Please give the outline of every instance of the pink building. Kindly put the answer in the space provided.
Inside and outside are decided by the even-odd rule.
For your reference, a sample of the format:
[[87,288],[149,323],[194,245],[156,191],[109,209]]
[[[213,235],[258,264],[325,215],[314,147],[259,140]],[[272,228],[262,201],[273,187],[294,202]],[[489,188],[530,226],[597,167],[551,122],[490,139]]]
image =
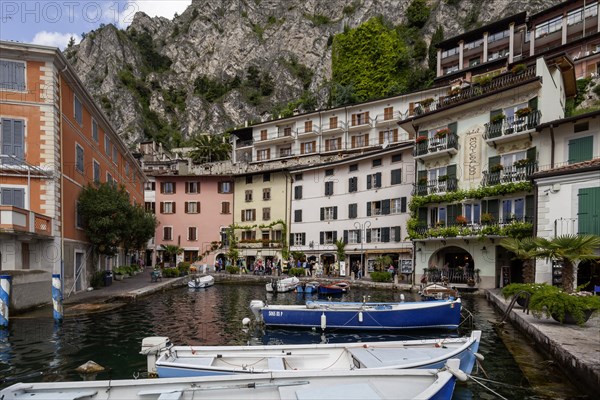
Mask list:
[[178,259],[190,262],[198,260],[209,265],[214,265],[216,257],[220,250],[210,250],[214,243],[222,240],[225,230],[233,221],[232,211],[233,205],[233,183],[230,178],[223,176],[186,176],[174,175],[162,176],[155,176],[155,204],[150,206],[154,208],[159,223],[154,237],[155,253],[164,260],[161,245],[177,245],[183,248],[184,252]]

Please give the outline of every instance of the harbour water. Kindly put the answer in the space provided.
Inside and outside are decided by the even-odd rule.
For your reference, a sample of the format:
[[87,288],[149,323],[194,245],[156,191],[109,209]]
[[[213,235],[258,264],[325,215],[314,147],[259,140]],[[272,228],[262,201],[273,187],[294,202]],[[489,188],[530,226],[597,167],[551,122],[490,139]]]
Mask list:
[[[397,340],[458,334],[454,332],[439,331],[388,333],[369,333],[334,331],[318,332],[252,328],[244,331],[241,320],[252,315],[247,307],[252,299],[267,299],[269,303],[288,304],[303,303],[306,298],[292,292],[268,297],[263,286],[218,285],[204,290],[177,289],[150,296],[116,310],[66,320],[60,325],[55,324],[51,317],[34,319],[12,318],[10,329],[0,332],[0,375],[1,387],[19,381],[49,381],[82,380],[75,368],[91,359],[106,368],[96,379],[118,379],[143,377],[146,370],[146,359],[139,354],[142,338],[149,336],[168,336],[175,345],[221,345],[366,341]],[[481,369],[474,370],[474,375],[487,380],[479,382],[488,389],[473,381],[458,385],[453,399],[491,399],[498,398],[536,400],[555,399],[591,399],[580,392],[545,355],[538,353],[529,341],[508,325],[499,329],[494,326],[501,318],[481,296],[465,296],[462,305],[473,314],[473,326],[462,326],[459,334],[468,334],[472,328],[482,330],[483,336],[480,351],[485,357]],[[352,301],[360,301],[368,295],[371,301],[400,301],[400,292],[353,290],[342,299]],[[503,338],[517,356],[513,356],[504,343]],[[525,355],[528,362],[515,361]],[[411,300],[411,294],[405,293],[406,300]]]

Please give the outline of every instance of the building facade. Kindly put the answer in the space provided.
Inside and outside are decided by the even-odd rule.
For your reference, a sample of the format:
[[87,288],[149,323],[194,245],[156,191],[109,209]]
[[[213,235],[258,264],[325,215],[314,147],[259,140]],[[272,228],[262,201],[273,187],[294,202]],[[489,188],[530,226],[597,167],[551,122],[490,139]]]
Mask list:
[[87,289],[92,272],[128,262],[122,253],[115,257],[94,259],[83,229],[83,223],[77,212],[78,194],[85,185],[95,182],[111,182],[124,185],[133,203],[143,203],[142,187],[145,177],[136,160],[128,150],[58,49],[48,47],[0,41],[0,108],[2,131],[2,168],[0,237],[1,267],[3,271],[31,271],[25,279],[46,286],[49,298],[50,273],[62,273],[66,294]]

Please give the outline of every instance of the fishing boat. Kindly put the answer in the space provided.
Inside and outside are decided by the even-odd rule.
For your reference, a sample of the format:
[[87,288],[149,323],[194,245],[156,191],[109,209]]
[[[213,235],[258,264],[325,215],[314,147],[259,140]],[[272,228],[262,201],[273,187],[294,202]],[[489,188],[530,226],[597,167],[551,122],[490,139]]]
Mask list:
[[378,370],[418,368],[442,368],[447,360],[452,358],[460,360],[460,369],[470,375],[475,363],[481,337],[481,331],[473,331],[469,337],[397,341],[361,342],[330,344],[272,345],[248,346],[173,346],[168,337],[148,337],[143,340],[141,354],[147,355],[148,371],[163,378],[220,375],[228,374],[269,373],[283,370],[301,373],[361,369],[374,369]]
[[312,282],[305,282],[299,283],[296,287],[296,292],[299,293],[317,293],[320,285],[320,283],[315,281],[310,281]]
[[299,283],[299,279],[293,275],[292,277],[276,280],[274,280],[266,284],[266,291],[269,292],[280,293],[292,291],[296,288]]
[[418,292],[423,299],[424,300],[439,300],[451,298],[458,298],[459,296],[458,290],[449,287],[438,283],[433,283],[422,287],[420,291]]
[[206,288],[211,286],[214,285],[214,277],[210,275],[205,275],[207,276],[197,277],[193,278],[188,281],[188,287],[191,288],[197,289],[202,288]]
[[7,400],[27,399],[31,400],[51,399],[55,400],[78,399],[105,400],[114,399],[143,400],[184,400],[201,399],[206,400],[239,399],[243,400],[270,399],[274,400],[359,399],[397,400],[400,393],[403,398],[422,400],[451,400],[456,380],[466,380],[467,376],[458,369],[459,360],[449,360],[442,369],[414,369],[373,371],[369,370],[337,371],[323,371],[308,373],[300,373],[284,371],[264,374],[154,379],[140,379],[38,383],[18,383],[0,391],[0,398]]
[[267,326],[317,328],[323,329],[383,330],[426,329],[432,328],[451,329],[457,329],[460,323],[461,313],[461,299],[449,299],[433,301],[377,303],[373,302],[350,302],[308,301],[303,305],[266,305],[262,300],[251,300],[250,307],[257,322],[263,323]]
[[319,294],[340,294],[345,293],[350,290],[350,285],[348,282],[342,281],[340,282],[336,282],[329,285],[323,285],[319,286]]

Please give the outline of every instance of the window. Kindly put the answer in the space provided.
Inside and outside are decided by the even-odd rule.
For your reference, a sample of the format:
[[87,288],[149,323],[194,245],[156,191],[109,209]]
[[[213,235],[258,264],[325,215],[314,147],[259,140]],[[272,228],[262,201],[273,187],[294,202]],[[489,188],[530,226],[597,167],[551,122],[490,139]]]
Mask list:
[[372,202],[368,202],[367,205],[367,216],[376,215],[381,215],[382,213],[382,202],[380,201],[374,201]]
[[428,170],[428,180],[432,182],[436,182],[440,176],[447,176],[447,171],[446,167],[439,167],[441,168],[436,168]]
[[293,155],[291,146],[287,146],[279,149],[279,157],[288,157]]
[[364,125],[369,123],[369,113],[368,111],[366,112],[359,113],[355,114],[352,114],[351,118],[352,120],[352,126]]
[[316,141],[312,141],[310,142],[306,142],[301,144],[301,153],[303,154],[307,154],[314,153],[316,149]]
[[253,199],[253,191],[251,190],[246,190],[245,193],[245,201],[247,202],[251,202]]
[[104,143],[105,153],[110,156],[111,152],[111,141],[109,136],[105,133],[104,139]]
[[356,244],[360,243],[361,240],[360,235],[360,230],[349,230],[348,233],[348,243],[351,244]]
[[253,183],[253,179],[252,175],[248,175],[250,176],[246,176],[246,184],[251,184]]
[[254,209],[245,209],[247,210],[242,210],[242,221],[255,221],[256,219],[256,210]]
[[299,173],[294,175],[294,181],[302,181],[303,179],[303,174],[301,173]]
[[341,138],[333,138],[331,139],[326,139],[325,142],[325,151],[332,151],[341,150]]
[[525,213],[525,198],[518,198],[516,199],[506,199],[502,200],[502,210],[501,218],[505,223],[509,222],[514,219],[523,220]]
[[391,107],[386,107],[385,106],[383,116],[384,114],[384,120],[388,120],[393,119],[393,107],[389,106]]
[[231,193],[232,189],[232,185],[231,182],[228,181],[218,182],[218,193]]
[[195,194],[200,193],[200,182],[198,181],[188,181],[190,182],[186,182],[186,193]]
[[401,162],[402,160],[402,154],[400,153],[398,154],[396,154],[392,155],[391,160],[392,163]]
[[97,143],[99,142],[98,127],[97,123],[95,119],[92,119],[92,136],[93,140]]
[[267,221],[271,219],[270,212],[270,208],[263,208],[262,211],[262,219],[263,221]]
[[169,241],[172,240],[173,235],[172,228],[173,227],[163,227],[163,240]]
[[348,191],[351,192],[357,192],[358,188],[358,178],[356,177],[352,177],[350,178],[349,179],[349,186]]
[[446,208],[445,206],[442,206],[438,207],[432,207],[429,211],[430,222],[432,226],[441,225],[445,225],[446,221]]
[[329,120],[329,129],[336,129],[338,126],[338,117],[330,117]]
[[2,145],[1,148],[1,153],[3,156],[0,161],[1,164],[19,164],[24,158],[24,120],[8,119],[1,118],[1,123],[2,123],[0,140]]
[[390,204],[390,212],[393,214],[402,213],[406,213],[407,211],[407,199],[406,197],[403,197],[399,198],[391,199]]
[[146,182],[144,185],[144,189],[148,191],[155,191],[155,182]]
[[242,230],[242,235],[241,239],[244,240],[248,241],[251,240],[255,240],[256,235],[255,231],[247,230],[243,231]]
[[357,218],[357,210],[358,206],[357,203],[350,203],[348,207],[348,218],[350,219]]
[[363,147],[368,145],[368,134],[365,134],[361,135],[356,135],[351,137],[351,147],[354,148]]
[[302,210],[295,210],[294,213],[294,222],[302,222]]
[[402,182],[401,176],[402,174],[402,170],[400,169],[396,169],[391,171],[391,185],[401,184]]
[[228,202],[222,202],[221,205],[222,206],[221,210],[221,214],[229,214],[231,213],[230,208],[230,203]]
[[512,153],[508,154],[505,154],[501,156],[501,164],[505,168],[512,166],[516,161],[518,161],[522,160],[526,158],[526,151],[521,151],[519,152]]
[[100,168],[100,164],[95,160],[93,160],[93,181],[97,183],[101,182],[100,181],[100,172],[101,174]]
[[263,182],[268,182],[271,180],[271,176],[270,173],[264,173],[263,176]]
[[481,62],[481,60],[479,56],[478,57],[470,58],[469,61],[469,67],[472,67],[480,64]]
[[267,130],[265,129],[266,130],[261,130],[260,135],[260,140],[267,140],[268,136]]
[[305,121],[304,124],[304,132],[307,133],[312,132],[313,130],[313,122],[311,121]]
[[459,53],[459,47],[455,47],[447,50],[442,51],[441,56],[442,58],[446,58]]
[[295,200],[302,199],[302,186],[295,186],[294,189],[294,198]]
[[21,208],[25,208],[25,189],[21,188],[9,188],[5,187],[0,189],[0,204],[4,205],[17,207]]
[[113,144],[112,157],[113,163],[117,164],[118,162],[118,154],[117,145],[115,144]]
[[262,150],[258,150],[257,153],[257,161],[265,161],[270,159],[270,149],[264,149]]
[[304,245],[305,245],[305,240],[306,234],[304,233],[294,233],[292,236],[293,241],[293,245],[299,245],[297,246]]
[[186,213],[191,214],[196,214],[200,213],[200,202],[185,202],[185,205]]
[[161,185],[161,193],[166,194],[174,194],[176,193],[176,189],[175,184],[174,182],[162,182]]
[[156,210],[155,209],[155,202],[145,202],[145,211],[149,212],[150,213],[155,214]]
[[83,125],[83,108],[82,104],[80,100],[77,96],[74,96],[74,117],[76,121],[79,125]]
[[337,218],[337,206],[331,206],[329,207],[322,207],[320,210],[321,217],[320,220],[325,220],[327,221],[332,220],[336,220]]
[[379,132],[379,145],[383,145],[383,148],[387,147],[390,143],[394,143],[398,141],[398,129],[387,129],[387,130]]
[[382,187],[381,186],[381,178],[382,174],[380,173],[376,173],[367,176],[367,189],[378,188]]
[[335,231],[327,231],[325,232],[320,232],[320,243],[323,244],[333,244],[336,242],[337,238],[337,232]]
[[536,39],[547,35],[557,31],[562,30],[562,16],[559,16],[543,24],[536,27],[535,30],[535,37]]
[[116,182],[113,177],[108,171],[106,174],[106,182],[112,184],[116,183]]
[[593,147],[594,140],[593,136],[580,137],[582,138],[573,139],[568,141],[568,163],[571,164],[591,160],[593,157],[594,145]]
[[334,187],[334,182],[332,181],[327,181],[329,182],[325,182],[325,196],[329,196],[333,195]]
[[481,208],[480,203],[465,203],[464,206],[463,215],[466,219],[468,224],[479,224],[481,215]]
[[21,91],[25,91],[26,87],[25,82],[25,63],[21,62],[12,61],[4,60],[0,60],[0,89],[5,90]]
[[264,201],[268,201],[271,200],[271,189],[269,188],[264,188],[263,191],[263,199]]
[[359,171],[358,170],[358,164],[351,164],[349,167],[349,172]]
[[161,202],[160,205],[160,212],[163,214],[174,214],[176,211],[176,206],[175,208],[176,203],[174,202]]
[[368,240],[366,241],[371,242],[382,242],[381,228],[373,228],[369,230],[371,231],[367,231],[367,234],[371,233],[370,234],[370,241]]
[[191,241],[196,241],[197,239],[197,228],[195,227],[188,227],[188,240]]
[[333,176],[334,174],[334,169],[326,169],[325,172],[325,176]]
[[84,171],[84,150],[82,146],[78,144],[76,144],[76,163],[75,167],[78,172],[83,173]]
[[372,161],[372,166],[374,167],[381,166],[382,164],[382,159],[375,159],[373,160]]

